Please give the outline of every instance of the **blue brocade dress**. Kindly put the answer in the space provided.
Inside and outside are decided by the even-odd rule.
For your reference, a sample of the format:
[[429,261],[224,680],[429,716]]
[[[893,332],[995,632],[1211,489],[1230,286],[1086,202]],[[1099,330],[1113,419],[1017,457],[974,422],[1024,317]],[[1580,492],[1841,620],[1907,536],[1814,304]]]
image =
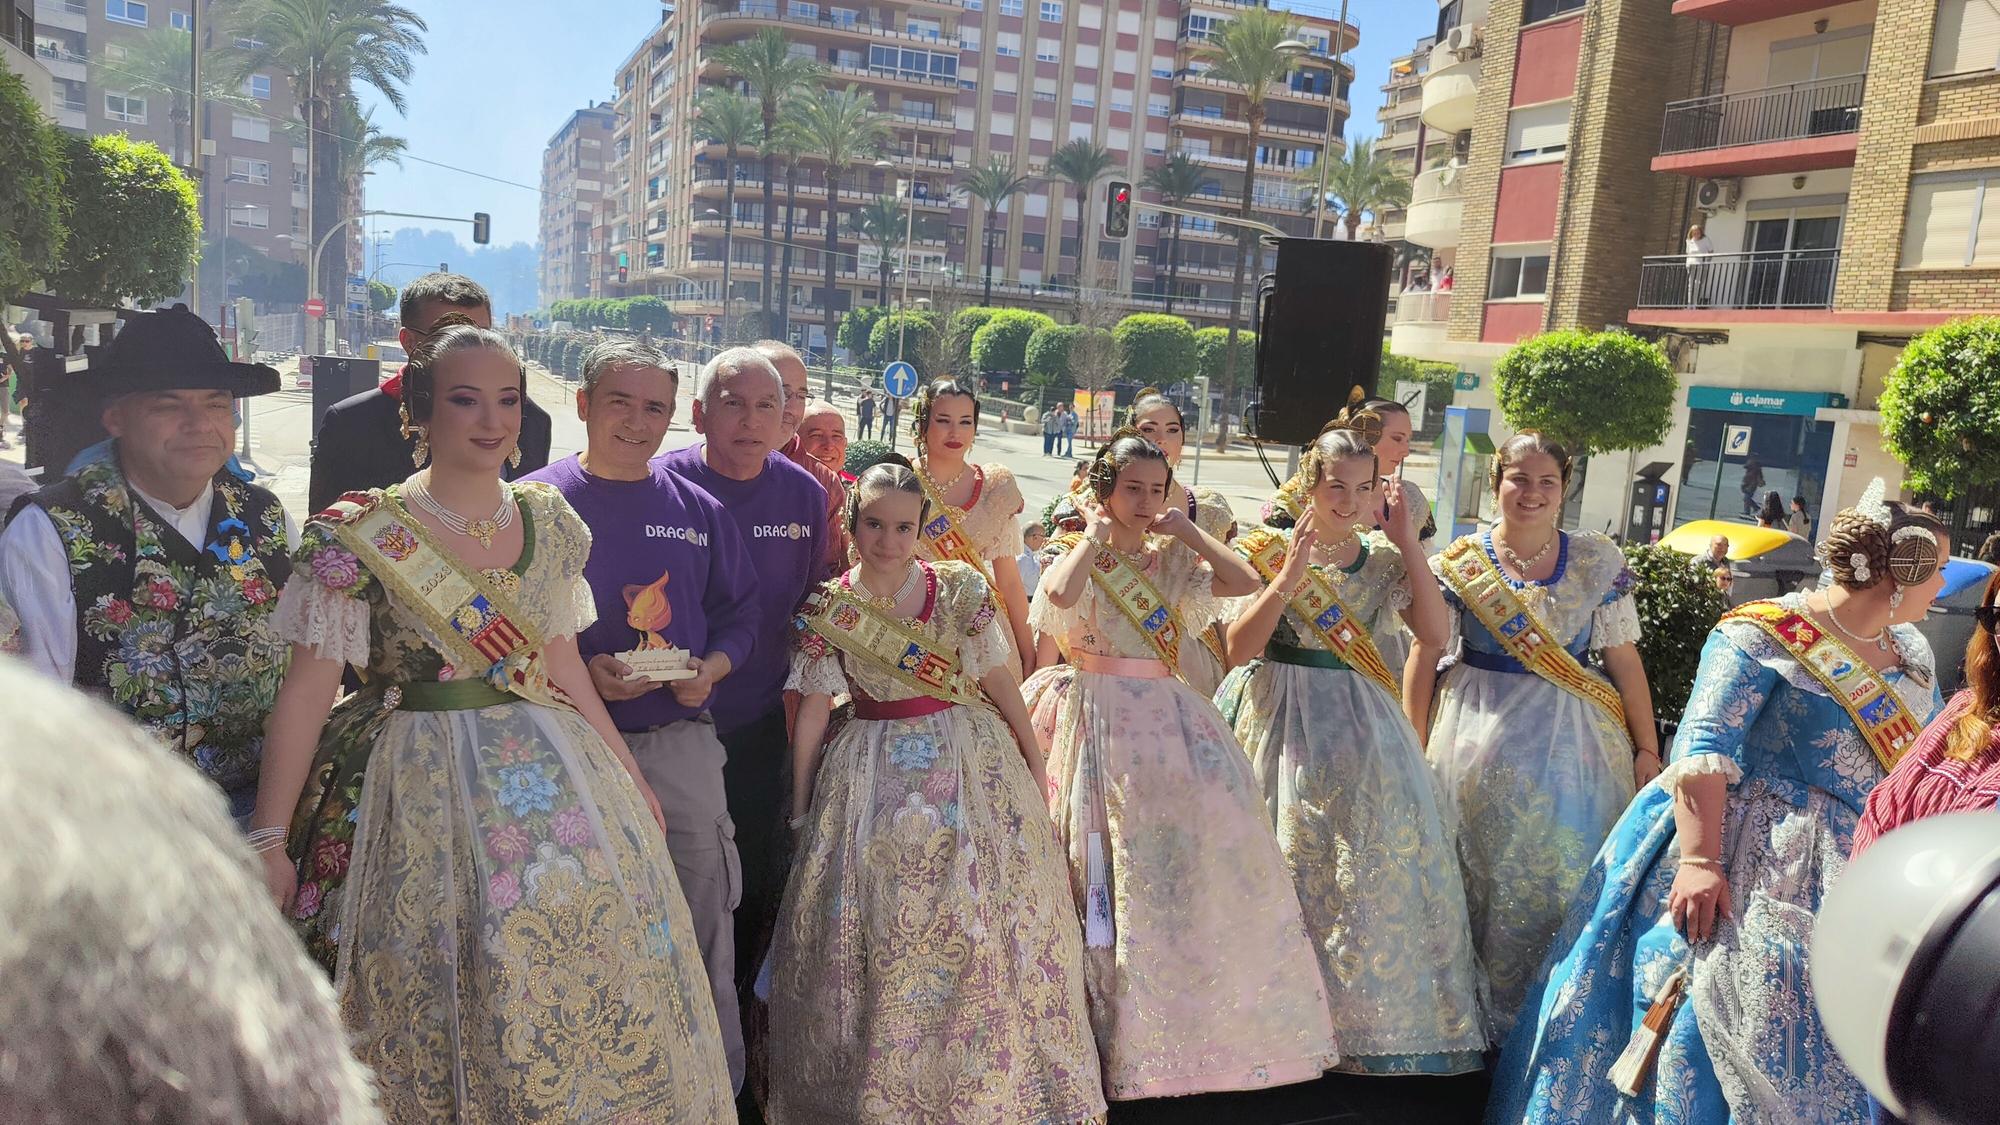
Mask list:
[[[1577,1123],[1866,1122],[1868,1096],[1829,1044],[1816,1011],[1807,972],[1811,929],[1823,895],[1844,869],[1855,825],[1883,769],[1845,711],[1795,658],[1753,623],[1727,620],[1711,634],[1667,771],[1638,794],[1591,867],[1502,1055],[1487,1113],[1489,1123]],[[1711,941],[1692,951],[1667,915],[1667,899],[1679,862],[1672,794],[1682,778],[1719,773],[1730,779],[1721,858],[1732,900]],[[1689,989],[1661,1047],[1654,1073],[1634,1099],[1620,1096],[1606,1076],[1667,977],[1684,964],[1690,968]],[[1928,644],[1912,627],[1896,626],[1902,666],[1884,675],[1915,717],[1926,719],[1940,707]],[[1778,603],[1798,611],[1802,596],[1788,595]]]

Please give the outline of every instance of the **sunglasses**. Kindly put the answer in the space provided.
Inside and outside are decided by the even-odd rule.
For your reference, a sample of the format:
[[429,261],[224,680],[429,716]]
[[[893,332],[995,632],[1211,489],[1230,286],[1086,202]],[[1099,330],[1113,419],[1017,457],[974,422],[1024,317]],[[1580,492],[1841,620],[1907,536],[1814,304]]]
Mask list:
[[1974,616],[1978,625],[1989,632],[2000,634],[2000,605],[1987,605],[1978,607],[1974,611]]

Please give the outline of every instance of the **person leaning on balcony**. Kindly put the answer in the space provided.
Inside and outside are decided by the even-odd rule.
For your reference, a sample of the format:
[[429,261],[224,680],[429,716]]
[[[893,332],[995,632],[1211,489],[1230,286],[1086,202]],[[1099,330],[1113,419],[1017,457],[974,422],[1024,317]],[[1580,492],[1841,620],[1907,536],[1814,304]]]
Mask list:
[[1686,238],[1685,249],[1689,304],[1698,308],[1707,304],[1707,264],[1704,260],[1714,253],[1713,244],[1707,236],[1703,223],[1697,222],[1689,227]]

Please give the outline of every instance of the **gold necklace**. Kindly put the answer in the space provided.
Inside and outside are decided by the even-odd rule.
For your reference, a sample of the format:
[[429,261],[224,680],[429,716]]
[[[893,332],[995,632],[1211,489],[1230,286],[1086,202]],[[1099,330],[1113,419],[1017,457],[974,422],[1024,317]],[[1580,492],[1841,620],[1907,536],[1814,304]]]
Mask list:
[[490,549],[497,534],[512,525],[514,512],[511,494],[503,485],[500,505],[492,516],[484,519],[472,520],[443,505],[430,494],[426,479],[412,481],[404,492],[416,505],[432,515],[447,529],[457,534],[478,540],[483,549]]
[[921,573],[921,569],[913,559],[908,565],[908,572],[903,582],[893,594],[886,597],[876,596],[864,581],[858,567],[851,581],[850,585],[861,594],[866,604],[875,609],[885,612],[892,612],[897,604],[914,589],[917,580]]
[[939,495],[941,499],[962,480],[971,467],[969,462],[962,464],[960,472],[947,481],[939,481],[931,473],[928,468],[928,458],[919,463],[918,469],[931,483],[933,488]]

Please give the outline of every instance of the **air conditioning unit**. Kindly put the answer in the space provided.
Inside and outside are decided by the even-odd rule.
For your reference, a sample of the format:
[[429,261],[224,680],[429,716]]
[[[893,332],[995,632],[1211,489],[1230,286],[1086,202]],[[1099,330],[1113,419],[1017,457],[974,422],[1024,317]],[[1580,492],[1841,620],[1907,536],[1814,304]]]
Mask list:
[[1461,25],[1448,30],[1442,45],[1448,50],[1462,57],[1474,57],[1480,52],[1481,41],[1478,28],[1470,25]]
[[1742,183],[1741,178],[1711,178],[1700,181],[1695,190],[1695,205],[1703,211],[1726,211],[1735,209],[1739,199]]

